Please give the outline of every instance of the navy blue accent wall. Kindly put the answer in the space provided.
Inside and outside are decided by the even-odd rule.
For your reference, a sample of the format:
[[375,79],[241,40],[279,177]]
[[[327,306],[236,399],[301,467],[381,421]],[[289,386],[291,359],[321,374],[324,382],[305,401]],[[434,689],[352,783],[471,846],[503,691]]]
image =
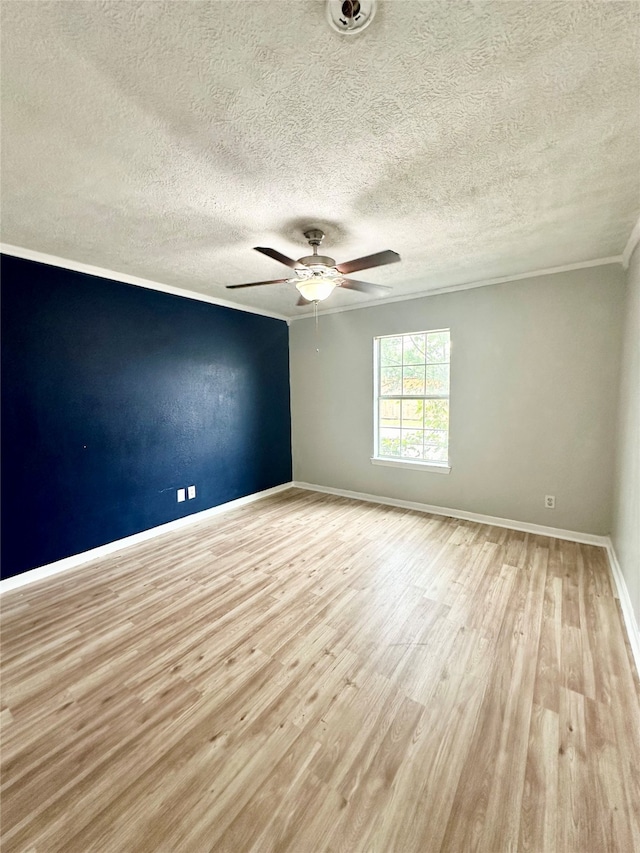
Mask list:
[[[2,564],[4,578],[70,556],[172,520],[291,480],[291,463],[288,332],[285,322],[3,255],[2,260]],[[176,489],[196,484],[197,498],[177,504]]]

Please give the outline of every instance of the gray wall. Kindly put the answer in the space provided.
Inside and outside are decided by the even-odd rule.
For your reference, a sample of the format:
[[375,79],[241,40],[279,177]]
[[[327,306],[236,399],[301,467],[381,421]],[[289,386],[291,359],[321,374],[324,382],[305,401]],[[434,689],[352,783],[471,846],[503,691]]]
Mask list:
[[[620,266],[610,265],[321,316],[319,320],[319,354],[312,318],[292,322],[290,336],[294,478],[298,481],[597,534],[610,533],[616,411],[625,276]],[[450,454],[452,470],[449,475],[371,465],[373,393],[372,343],[374,336],[450,327],[452,340]],[[556,495],[556,510],[543,507],[544,494]]]
[[613,508],[612,542],[628,588],[637,623],[640,624],[640,247],[636,247],[628,270],[625,309],[625,319],[619,405],[618,437]]

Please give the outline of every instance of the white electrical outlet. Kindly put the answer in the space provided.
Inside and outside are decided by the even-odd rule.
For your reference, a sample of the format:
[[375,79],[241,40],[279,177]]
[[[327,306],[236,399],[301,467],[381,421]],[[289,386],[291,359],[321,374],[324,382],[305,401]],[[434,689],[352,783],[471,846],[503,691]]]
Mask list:
[[196,486],[194,485],[190,485],[187,490],[188,498],[192,499],[196,497]]
[[184,488],[181,488],[177,489],[177,502],[182,502],[186,500],[185,494],[186,490]]
[[545,508],[554,509],[555,507],[555,496],[551,495],[546,495],[545,498]]

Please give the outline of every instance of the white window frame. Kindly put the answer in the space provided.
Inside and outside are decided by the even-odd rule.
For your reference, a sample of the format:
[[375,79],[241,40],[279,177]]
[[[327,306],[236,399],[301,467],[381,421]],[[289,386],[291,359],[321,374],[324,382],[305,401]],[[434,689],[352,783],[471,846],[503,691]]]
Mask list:
[[[387,337],[402,337],[414,334],[432,334],[445,331],[449,333],[450,352],[449,365],[451,364],[451,328],[442,328],[422,331],[393,333],[374,337],[373,342],[373,356],[374,373],[373,377],[374,443],[373,454],[370,460],[372,464],[377,465],[417,470],[442,474],[447,474],[451,472],[450,441],[450,410],[449,415],[447,450],[448,457],[447,462],[438,462],[387,457],[378,456],[379,440],[379,421],[380,383],[381,379],[380,368],[380,341]],[[450,403],[450,388],[448,395],[424,395],[417,399],[447,399]],[[405,395],[393,395],[402,399]],[[407,397],[407,399],[416,399],[416,397]]]

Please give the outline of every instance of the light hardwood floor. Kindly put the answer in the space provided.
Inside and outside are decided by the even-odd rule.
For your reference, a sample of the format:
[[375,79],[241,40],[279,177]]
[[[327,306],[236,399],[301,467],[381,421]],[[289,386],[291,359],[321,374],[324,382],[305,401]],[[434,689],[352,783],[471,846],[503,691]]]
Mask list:
[[2,783],[2,852],[77,853],[245,851],[429,853],[437,851],[515,851],[592,853],[640,850],[640,716],[637,686],[603,549],[451,519],[292,490],[2,596],[3,626]]

